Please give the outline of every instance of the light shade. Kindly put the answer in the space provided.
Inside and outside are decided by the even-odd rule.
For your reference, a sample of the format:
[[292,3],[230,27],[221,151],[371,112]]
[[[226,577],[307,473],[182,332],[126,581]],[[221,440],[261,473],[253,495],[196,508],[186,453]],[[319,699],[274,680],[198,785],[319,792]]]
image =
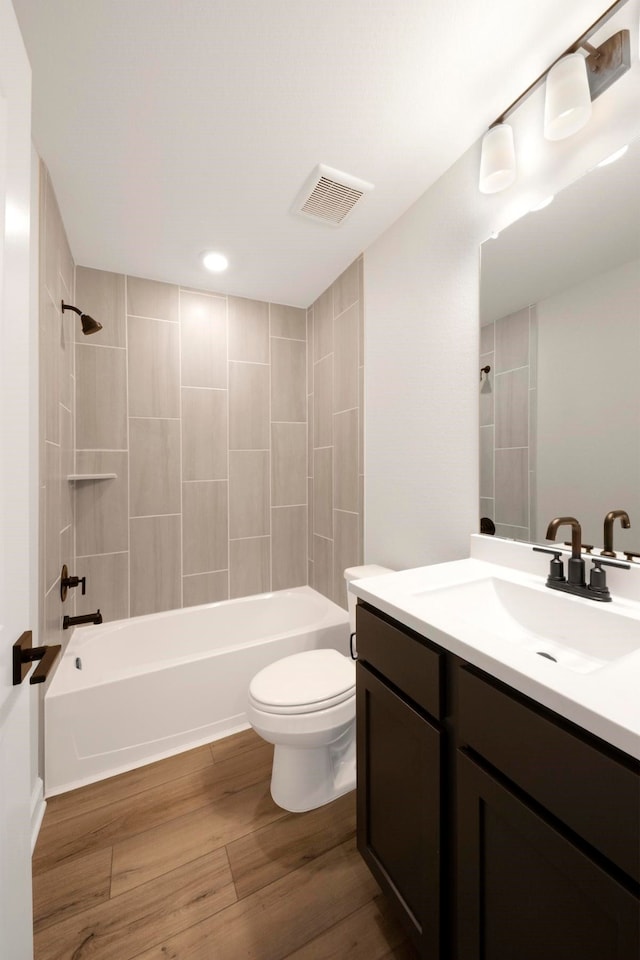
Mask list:
[[492,127],[485,135],[482,143],[479,188],[482,193],[492,194],[507,188],[516,180],[516,166],[513,131],[510,125],[505,123],[500,123]]
[[228,265],[228,259],[221,253],[212,251],[205,253],[202,257],[202,262],[206,269],[212,272],[221,272],[227,269]]
[[579,52],[567,56],[556,63],[549,72],[546,82],[544,122],[544,135],[546,139],[554,141],[563,139],[575,133],[587,123],[591,115],[591,99],[585,59]]

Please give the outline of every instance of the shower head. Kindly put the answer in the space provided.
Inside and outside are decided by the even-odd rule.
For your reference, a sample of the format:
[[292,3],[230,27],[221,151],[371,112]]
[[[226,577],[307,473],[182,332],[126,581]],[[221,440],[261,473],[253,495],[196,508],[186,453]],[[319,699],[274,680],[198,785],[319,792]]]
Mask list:
[[62,313],[66,310],[70,310],[76,313],[80,316],[83,334],[88,335],[98,332],[102,329],[102,324],[87,314],[83,313],[78,307],[67,304],[62,300]]

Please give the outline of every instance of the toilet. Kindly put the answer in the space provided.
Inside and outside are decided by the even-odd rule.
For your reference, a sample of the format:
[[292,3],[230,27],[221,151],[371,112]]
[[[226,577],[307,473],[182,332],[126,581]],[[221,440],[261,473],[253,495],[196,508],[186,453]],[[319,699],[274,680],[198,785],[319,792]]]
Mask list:
[[[258,672],[250,682],[247,713],[250,724],[262,738],[275,745],[270,793],[277,805],[290,812],[303,812],[323,805],[354,789],[356,782],[355,705],[355,662],[334,649],[315,649],[282,658]],[[356,598],[349,593],[348,584],[353,580],[392,572],[387,568],[371,564],[345,569],[351,632],[355,631]]]

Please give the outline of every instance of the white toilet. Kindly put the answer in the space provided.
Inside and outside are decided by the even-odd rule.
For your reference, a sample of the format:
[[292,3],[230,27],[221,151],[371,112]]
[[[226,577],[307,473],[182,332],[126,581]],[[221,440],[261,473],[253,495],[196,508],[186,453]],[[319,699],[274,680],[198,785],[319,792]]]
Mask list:
[[[262,738],[275,745],[271,784],[271,793],[276,805],[293,812],[303,812],[327,803],[355,788],[356,777],[355,730],[355,662],[333,649],[316,649],[285,657],[259,671],[250,683],[247,714],[249,722]],[[345,569],[345,582],[390,572],[388,568],[372,565]],[[351,632],[355,631],[355,597],[347,592]]]

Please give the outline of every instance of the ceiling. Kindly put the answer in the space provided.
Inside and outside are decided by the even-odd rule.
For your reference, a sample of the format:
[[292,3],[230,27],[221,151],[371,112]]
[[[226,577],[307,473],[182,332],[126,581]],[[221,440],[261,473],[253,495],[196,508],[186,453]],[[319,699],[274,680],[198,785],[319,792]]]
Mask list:
[[[49,168],[74,256],[78,264],[263,300],[307,306],[477,139],[500,112],[605,10],[607,0],[486,0],[313,0],[13,0],[33,70],[33,135],[36,148]],[[293,201],[318,162],[375,184],[341,227],[320,224],[292,212]],[[198,258],[211,248],[226,253],[231,265],[224,274],[207,274]]]

